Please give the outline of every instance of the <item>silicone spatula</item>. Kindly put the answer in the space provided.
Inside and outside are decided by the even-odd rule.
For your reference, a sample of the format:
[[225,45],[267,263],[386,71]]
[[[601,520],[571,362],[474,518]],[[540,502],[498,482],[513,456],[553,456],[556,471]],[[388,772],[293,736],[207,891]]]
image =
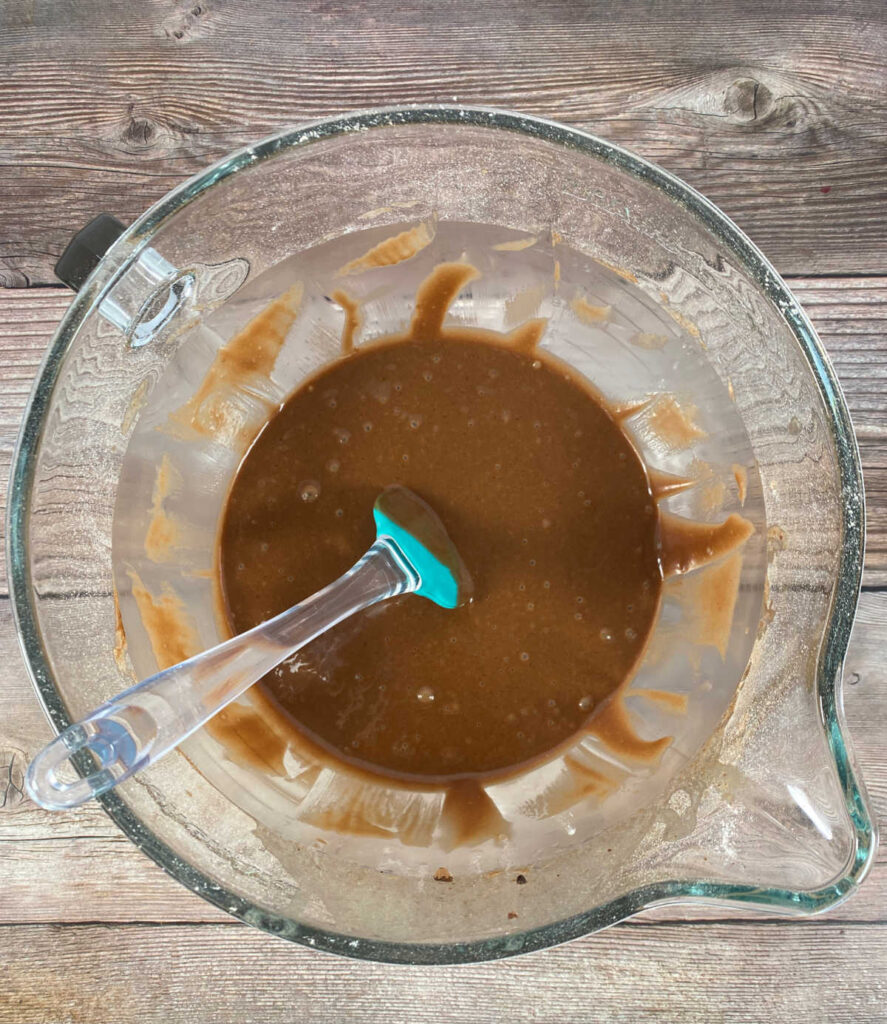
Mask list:
[[[373,507],[377,539],[350,570],[316,594],[267,621],[192,658],[164,670],[126,690],[59,735],[33,759],[26,776],[27,792],[36,803],[48,809],[68,809],[108,790],[166,754],[278,664],[329,629],[364,608],[400,594],[416,593],[449,610],[471,599],[471,578],[438,516],[423,500],[404,487],[392,486],[381,493]],[[82,750],[92,754],[97,767],[79,776],[68,762]]]

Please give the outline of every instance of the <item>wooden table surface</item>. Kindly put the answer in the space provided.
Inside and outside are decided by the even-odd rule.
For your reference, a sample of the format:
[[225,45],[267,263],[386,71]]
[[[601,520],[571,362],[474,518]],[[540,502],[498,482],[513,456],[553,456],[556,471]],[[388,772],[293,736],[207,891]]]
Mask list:
[[[128,222],[182,179],[241,144],[308,117],[381,104],[454,101],[516,108],[588,129],[664,165],[717,202],[774,260],[815,323],[843,382],[861,444],[868,493],[869,531],[865,584],[847,667],[846,712],[877,814],[887,816],[887,674],[884,653],[887,636],[887,194],[887,7],[882,0],[703,2],[536,0],[338,0],[158,0],[113,4],[96,0],[0,0],[0,459],[3,490],[21,413],[41,357],[71,296],[53,280],[52,264],[75,229],[104,209]],[[887,856],[882,856],[860,894],[832,914],[813,921],[789,921],[736,912],[671,909],[646,915],[564,947],[501,963],[431,969],[356,963],[286,944],[236,922],[172,881],[132,846],[96,806],[58,816],[40,811],[21,796],[22,769],[50,734],[17,651],[5,578],[0,578],[0,1022],[307,1021],[549,1021],[673,1019],[692,1021],[887,1021]]]

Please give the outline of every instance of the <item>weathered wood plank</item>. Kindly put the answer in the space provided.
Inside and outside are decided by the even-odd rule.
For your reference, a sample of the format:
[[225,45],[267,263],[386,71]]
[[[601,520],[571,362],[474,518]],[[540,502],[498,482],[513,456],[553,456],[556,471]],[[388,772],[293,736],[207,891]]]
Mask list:
[[49,813],[40,809],[23,796],[23,772],[32,756],[54,735],[41,709],[18,652],[8,597],[0,601],[0,750],[0,926],[21,921],[55,922],[73,920],[216,921],[230,918],[171,879],[128,840],[96,804],[91,804],[72,812]]
[[788,283],[810,317],[830,355],[850,408],[861,452],[866,492],[867,526],[866,581],[869,586],[887,586],[887,344],[887,281],[883,278],[829,279],[793,278]]
[[887,271],[886,200],[883,171],[887,140],[887,12],[879,0],[756,2],[733,0],[724,3],[561,0],[516,5],[508,0],[452,0],[447,5],[379,0],[354,3],[221,0],[155,1],[110,7],[101,0],[9,0],[0,10],[0,155],[0,283],[16,286],[51,282],[53,263],[73,232],[104,209],[129,222],[172,187],[237,146],[304,119],[368,106],[452,101],[510,107],[575,124],[636,151],[686,179],[725,209],[771,257],[783,273],[883,273]]
[[[887,660],[883,657],[887,643],[887,592],[866,592],[861,598],[845,665],[845,709],[848,728],[881,833],[887,828],[887,754],[883,738],[887,730]],[[841,907],[837,908],[820,920],[829,921],[887,921],[887,849],[883,842],[878,851],[875,865],[862,890]],[[684,905],[648,911],[634,920],[638,922],[672,920],[700,920],[724,917],[723,911]],[[728,915],[730,919],[755,918],[758,914],[731,909]]]
[[[663,164],[720,203],[787,274],[887,274],[883,167],[887,145],[887,10],[875,0],[698,3],[584,0],[457,0],[438,6],[419,0],[313,0],[295,5],[279,0],[153,0],[114,7],[96,0],[7,0],[0,13],[0,286],[51,283],[51,265],[74,230],[103,208],[130,220],[174,185],[236,146],[308,117],[382,103],[461,101],[509,106],[583,126]],[[887,853],[881,855],[861,897],[815,922],[704,921],[712,913],[673,907],[560,949],[505,963],[459,969],[389,968],[319,956],[241,927],[169,879],[129,844],[97,808],[52,816],[19,800],[0,769],[0,929],[0,1024],[45,1021],[356,1021],[670,1019],[693,1021],[819,1020],[864,1022],[885,1020]],[[887,585],[887,279],[791,281],[820,331],[844,384],[863,451],[869,504],[868,584]],[[879,818],[887,816],[885,593],[863,597],[848,663],[847,716]],[[13,440],[34,371],[70,296],[38,289],[26,296],[0,293],[0,506]],[[18,659],[6,599],[0,598],[0,753],[30,756],[50,735]]]
[[[3,891],[0,900],[0,923],[34,922],[217,921],[228,918],[169,879],[124,839],[97,807],[63,815],[47,814],[20,800],[13,785],[0,815],[0,840],[3,856]],[[876,525],[884,506],[883,497],[873,503],[873,482],[887,489],[887,423],[887,373],[881,340],[887,318],[887,279],[864,280],[792,280],[791,285],[819,329],[842,379],[862,439],[868,474],[870,517]],[[887,722],[887,671],[882,654],[887,638],[887,594],[869,593],[863,597],[848,663],[847,716],[879,818],[887,821],[887,760],[882,747]],[[31,381],[51,335],[71,296],[62,290],[0,291],[0,495],[5,495],[5,477],[13,440]],[[0,664],[5,665],[0,693],[0,750],[17,756],[21,766],[51,735],[37,704],[17,653],[8,602],[0,599]],[[887,850],[868,881],[865,895],[840,908],[832,920],[877,922],[887,920]],[[647,914],[649,920],[723,918],[724,911],[671,908]],[[870,534],[869,553],[886,550],[887,528],[880,526]],[[882,580],[882,563],[877,561],[866,578],[870,583]],[[729,918],[748,916],[730,910]]]
[[4,981],[0,1002],[0,1024],[46,1021],[185,1024],[301,1021],[357,1024],[469,1020],[481,1024],[509,1021],[544,1024],[661,1019],[701,1024],[775,1020],[786,1023],[814,1021],[860,1024],[883,1023],[887,978],[876,966],[887,962],[887,928],[880,926],[793,925],[752,923],[744,925],[660,925],[655,928],[624,926],[555,949],[503,962],[460,967],[399,967],[343,960],[289,945],[252,930],[228,926],[18,927],[6,928],[0,958]]
[[[859,437],[867,490],[868,528],[866,563],[868,586],[887,585],[887,352],[883,340],[887,332],[887,277],[852,279],[790,278],[789,285],[809,314],[831,356],[841,380]],[[64,289],[0,290],[0,470],[8,464],[31,383],[47,346],[72,296]],[[6,487],[4,473],[0,472],[0,515],[5,514]],[[0,594],[6,594],[3,569],[0,565]]]
[[[4,684],[0,691],[0,854],[3,886],[0,890],[0,925],[23,923],[122,922],[192,922],[229,920],[227,916],[174,882],[125,839],[98,807],[92,804],[73,812],[49,813],[20,798],[21,773],[27,761],[52,736],[16,651],[8,599],[0,599],[0,662],[4,667]],[[846,714],[878,820],[887,824],[887,755],[882,741],[887,727],[887,666],[882,655],[887,643],[887,593],[865,593],[862,600],[847,664]],[[887,849],[883,848],[862,893],[831,913],[827,921],[887,923]],[[679,906],[648,912],[642,921],[751,919],[760,915],[732,909]],[[8,774],[2,765],[12,763]]]
[[887,278],[790,278],[787,283],[808,314],[828,351],[840,380],[858,432],[864,436],[878,437],[880,431],[887,428],[887,284]]

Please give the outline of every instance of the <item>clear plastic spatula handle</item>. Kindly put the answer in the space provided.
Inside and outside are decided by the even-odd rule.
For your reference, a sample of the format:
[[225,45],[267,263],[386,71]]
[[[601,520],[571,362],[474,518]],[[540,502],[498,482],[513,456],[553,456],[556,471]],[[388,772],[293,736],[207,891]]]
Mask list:
[[[108,790],[166,754],[278,664],[325,631],[356,612],[389,597],[418,590],[422,579],[390,537],[379,537],[364,556],[342,577],[300,604],[250,630],[184,662],[167,669],[126,690],[62,733],[33,759],[25,780],[30,797],[38,804],[53,811],[74,807]],[[66,762],[80,751],[90,751],[99,767],[80,778]]]

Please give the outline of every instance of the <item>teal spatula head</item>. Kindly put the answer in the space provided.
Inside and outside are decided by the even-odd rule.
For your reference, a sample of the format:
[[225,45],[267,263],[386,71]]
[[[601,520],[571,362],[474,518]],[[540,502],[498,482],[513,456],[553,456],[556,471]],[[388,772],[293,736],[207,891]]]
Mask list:
[[428,504],[407,488],[397,485],[386,488],[374,502],[373,512],[378,538],[392,542],[420,580],[416,593],[445,608],[454,608],[469,601],[473,592],[473,584],[469,573],[438,516]]

